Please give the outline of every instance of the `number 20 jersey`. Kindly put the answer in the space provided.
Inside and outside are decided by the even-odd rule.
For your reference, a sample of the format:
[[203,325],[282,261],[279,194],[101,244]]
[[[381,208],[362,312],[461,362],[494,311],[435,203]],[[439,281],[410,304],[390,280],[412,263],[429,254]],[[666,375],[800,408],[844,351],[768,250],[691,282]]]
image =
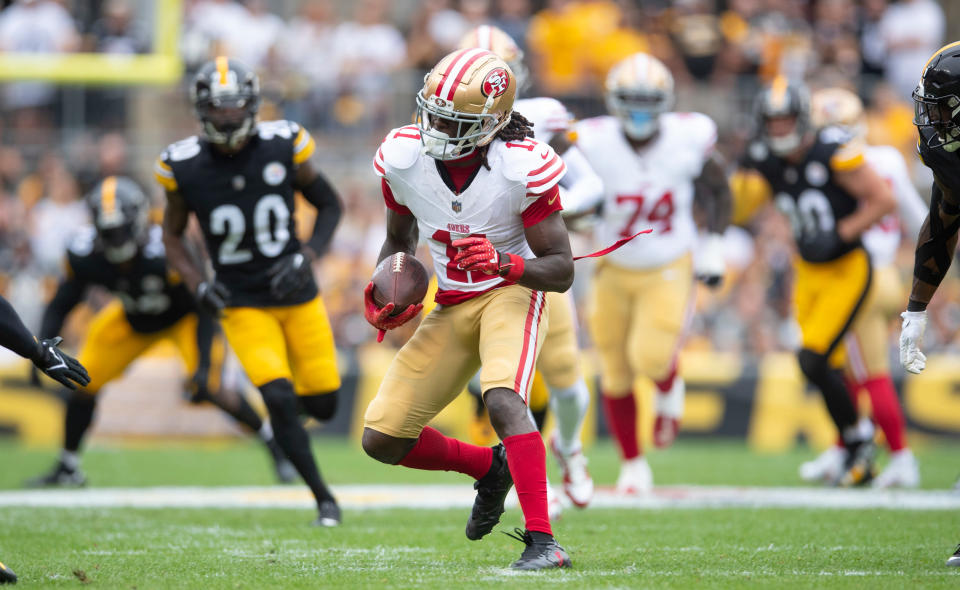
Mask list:
[[384,197],[389,208],[401,214],[413,214],[417,220],[420,237],[428,242],[438,282],[437,303],[450,306],[509,283],[499,276],[459,270],[452,261],[457,251],[450,243],[455,240],[469,236],[485,236],[498,251],[517,255],[527,259],[535,257],[526,241],[524,229],[541,221],[552,212],[561,210],[558,193],[547,194],[556,186],[566,169],[562,160],[550,146],[530,138],[517,142],[492,141],[486,154],[490,169],[481,166],[472,181],[458,194],[446,185],[439,171],[440,163],[424,154],[417,126],[409,126],[390,131],[372,161],[375,172],[390,186]]
[[617,117],[603,116],[584,120],[575,125],[576,143],[604,184],[604,197],[602,219],[597,232],[598,243],[607,245],[646,229],[652,229],[653,233],[641,236],[606,256],[612,262],[622,267],[638,270],[656,268],[669,264],[692,250],[697,236],[693,213],[694,181],[700,174],[716,143],[716,125],[703,113],[678,113],[661,114],[659,121],[659,132],[648,144],[636,151],[629,142]]
[[197,215],[218,280],[230,290],[229,306],[269,307],[304,303],[317,296],[318,290],[314,281],[281,301],[270,295],[268,271],[278,258],[300,251],[301,245],[295,233],[294,206],[294,182],[296,166],[308,159],[315,149],[314,141],[306,130],[293,122],[280,120],[259,123],[256,134],[240,152],[232,156],[223,155],[207,142],[194,136],[170,145],[160,156],[154,170],[157,181],[167,190],[181,194],[187,207]]

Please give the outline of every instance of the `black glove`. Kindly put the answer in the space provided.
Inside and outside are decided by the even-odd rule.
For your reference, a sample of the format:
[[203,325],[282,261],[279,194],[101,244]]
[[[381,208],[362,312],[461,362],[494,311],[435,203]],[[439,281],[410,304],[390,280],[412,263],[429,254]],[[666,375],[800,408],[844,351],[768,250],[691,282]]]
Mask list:
[[230,296],[229,290],[223,285],[215,280],[201,282],[197,287],[195,295],[201,308],[206,311],[217,317],[221,317],[224,309]]
[[85,386],[89,384],[90,378],[85,368],[75,359],[57,348],[62,341],[59,336],[52,339],[39,340],[40,353],[38,357],[33,361],[36,367],[48,376],[74,391],[78,386]]
[[311,264],[312,256],[303,252],[297,252],[281,258],[274,263],[268,271],[270,278],[270,291],[272,296],[279,299],[283,299],[308,285],[313,278]]
[[801,236],[797,245],[802,257],[809,262],[826,262],[835,258],[838,252],[846,245],[835,229],[825,231],[821,230],[811,232],[806,230]]

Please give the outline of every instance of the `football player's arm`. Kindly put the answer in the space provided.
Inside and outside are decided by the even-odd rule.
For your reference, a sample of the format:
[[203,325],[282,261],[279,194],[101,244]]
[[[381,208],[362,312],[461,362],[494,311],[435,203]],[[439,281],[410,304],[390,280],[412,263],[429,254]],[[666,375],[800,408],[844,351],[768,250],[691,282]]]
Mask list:
[[914,277],[907,311],[914,312],[924,311],[950,267],[957,245],[960,226],[960,195],[942,186],[940,182],[935,181],[932,188],[930,209],[919,233],[915,254]]
[[772,199],[772,190],[769,184],[759,171],[749,167],[741,165],[731,176],[729,180],[731,199],[731,217],[730,222],[739,226],[747,226]]
[[60,283],[55,294],[44,311],[39,334],[41,338],[52,338],[58,334],[70,312],[80,303],[86,292],[86,283],[75,276],[69,276]]
[[865,163],[846,169],[834,169],[834,178],[838,186],[858,200],[858,207],[853,213],[837,221],[836,231],[841,240],[848,242],[854,242],[868,229],[883,217],[896,209],[897,203],[891,187],[877,173],[870,165]]
[[90,378],[83,366],[75,359],[64,353],[57,348],[61,341],[59,337],[49,339],[37,340],[32,333],[28,330],[15,310],[5,298],[0,297],[0,346],[11,350],[19,355],[32,361],[37,368],[66,387],[72,389],[89,384]]
[[10,303],[4,298],[0,296],[0,346],[8,349],[25,358],[32,360],[37,359],[42,352],[40,344],[30,331],[26,327]]
[[317,213],[312,234],[305,245],[305,249],[314,259],[326,252],[335,230],[342,216],[342,206],[338,194],[322,173],[307,159],[297,167],[295,187],[303,194],[304,198],[316,208]]
[[179,274],[185,284],[191,292],[196,292],[197,288],[205,279],[203,272],[196,263],[185,234],[189,217],[189,209],[179,192],[166,190],[166,204],[163,220],[163,240],[168,262]]
[[535,290],[565,292],[572,284],[574,276],[574,264],[567,230],[559,211],[555,211],[538,223],[525,228],[524,232],[527,241],[536,258],[524,261],[522,274],[514,280],[519,284]]
[[732,195],[724,164],[719,154],[714,151],[706,161],[700,174],[694,182],[695,190],[695,202],[704,214],[705,229],[711,234],[722,234],[730,223],[732,204]]
[[403,214],[388,208],[386,212],[386,236],[377,261],[378,263],[395,253],[404,252],[412,256],[415,255],[419,234],[416,218],[410,214]]
[[561,154],[567,170],[559,183],[562,189],[561,198],[564,205],[563,216],[566,221],[588,214],[594,213],[603,200],[604,194],[603,182],[590,165],[583,153],[575,146],[569,145]]

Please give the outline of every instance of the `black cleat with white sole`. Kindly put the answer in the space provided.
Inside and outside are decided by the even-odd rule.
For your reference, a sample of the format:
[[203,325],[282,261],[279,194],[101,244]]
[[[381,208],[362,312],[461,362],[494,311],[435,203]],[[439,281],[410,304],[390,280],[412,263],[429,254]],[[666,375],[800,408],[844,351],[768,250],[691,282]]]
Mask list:
[[504,511],[505,498],[513,484],[507,461],[505,448],[502,443],[493,447],[493,459],[488,473],[473,485],[477,493],[466,527],[466,537],[471,540],[478,540],[489,533],[499,523],[500,517]]
[[335,501],[323,501],[320,505],[317,519],[312,523],[316,526],[329,527],[339,526],[342,523],[341,510]]
[[26,481],[25,486],[29,488],[60,487],[81,487],[86,485],[86,476],[79,468],[71,469],[65,466],[63,462],[58,461],[52,470],[46,473]]
[[946,566],[956,567],[960,567],[960,545],[958,545],[954,553],[950,556],[946,562]]
[[17,575],[9,568],[0,561],[0,584],[15,584],[17,581]]
[[559,545],[552,535],[535,531],[527,531],[516,527],[515,534],[503,533],[524,543],[526,547],[518,560],[511,564],[511,569],[522,570],[538,570],[560,568],[567,568],[572,566],[571,560],[563,547]]

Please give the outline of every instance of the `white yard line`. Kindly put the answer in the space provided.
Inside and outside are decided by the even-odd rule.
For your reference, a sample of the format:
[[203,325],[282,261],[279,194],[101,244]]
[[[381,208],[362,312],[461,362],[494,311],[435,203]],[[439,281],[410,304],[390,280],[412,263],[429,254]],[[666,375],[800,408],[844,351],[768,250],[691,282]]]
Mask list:
[[[711,508],[833,508],[931,510],[960,510],[960,493],[948,491],[887,491],[864,489],[777,488],[708,486],[657,487],[651,494],[640,496],[619,496],[609,489],[598,489],[590,507],[598,508],[672,509]],[[0,507],[82,507],[105,508],[122,507],[147,508],[312,508],[315,502],[304,487],[194,487],[104,488],[57,490],[22,490],[0,491]],[[342,507],[350,510],[396,508],[437,509],[470,507],[475,495],[470,485],[345,485],[333,487]],[[514,495],[507,504],[516,504]]]

